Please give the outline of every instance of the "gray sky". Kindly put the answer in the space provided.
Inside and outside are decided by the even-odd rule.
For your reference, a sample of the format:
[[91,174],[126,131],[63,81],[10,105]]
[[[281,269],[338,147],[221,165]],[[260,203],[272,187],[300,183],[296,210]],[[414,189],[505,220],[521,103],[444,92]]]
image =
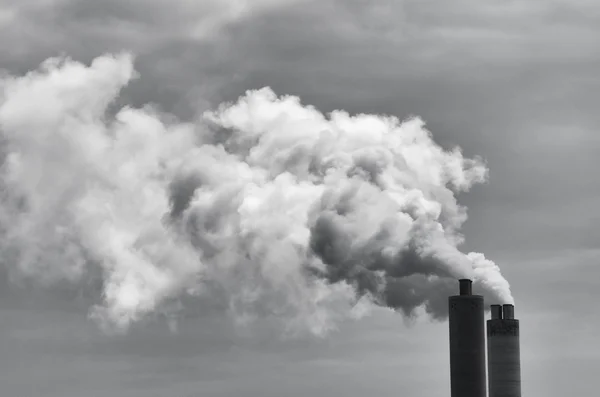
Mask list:
[[[482,252],[498,263],[511,284],[522,329],[522,372],[524,396],[595,395],[600,356],[596,341],[600,319],[592,308],[600,297],[596,284],[600,271],[596,265],[599,216],[593,204],[600,191],[595,169],[600,143],[596,108],[600,100],[600,3],[589,0],[458,1],[260,0],[245,8],[233,0],[105,0],[1,0],[0,5],[0,66],[18,75],[35,68],[47,57],[63,54],[87,62],[107,52],[129,50],[136,54],[135,66],[141,76],[124,91],[121,101],[138,105],[153,102],[185,119],[224,100],[234,100],[247,89],[271,86],[278,94],[293,94],[324,111],[339,110],[422,116],[439,144],[461,146],[467,156],[482,155],[490,169],[490,181],[459,198],[470,210],[464,229],[466,250]],[[79,312],[57,307],[43,308],[22,302],[2,305],[0,327],[0,384],[7,396],[253,396],[358,395],[403,396],[440,396],[449,394],[447,324],[422,321],[409,325],[398,315],[381,310],[362,320],[347,324],[326,338],[284,342],[261,335],[241,335],[216,318],[186,321],[177,337],[153,327],[134,329],[130,335],[117,338],[103,335]]]

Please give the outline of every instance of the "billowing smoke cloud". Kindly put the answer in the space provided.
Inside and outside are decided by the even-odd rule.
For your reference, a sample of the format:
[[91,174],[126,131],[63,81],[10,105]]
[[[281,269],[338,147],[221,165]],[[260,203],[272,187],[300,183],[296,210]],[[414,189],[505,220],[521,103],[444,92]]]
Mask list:
[[88,66],[66,59],[50,59],[35,71],[21,77],[5,76],[1,81],[0,124],[3,141],[0,208],[0,256],[5,273],[15,284],[52,290],[74,291],[89,298],[91,315],[104,326],[124,329],[151,314],[193,310],[201,305],[222,309],[242,323],[256,319],[278,319],[291,331],[327,332],[340,320],[360,314],[373,303],[388,306],[410,315],[422,307],[434,318],[446,317],[446,297],[456,291],[456,278],[471,277],[489,300],[511,302],[509,287],[495,264],[478,253],[462,254],[457,248],[462,241],[459,230],[466,217],[465,209],[456,203],[455,194],[485,180],[488,171],[480,159],[465,159],[459,150],[445,151],[436,144],[418,117],[401,122],[394,117],[375,115],[350,115],[342,110],[326,115],[290,96],[278,97],[268,88],[248,92],[236,102],[222,105],[193,124],[181,123],[151,107],[111,109],[120,91],[135,75],[132,57],[125,55],[99,57]]

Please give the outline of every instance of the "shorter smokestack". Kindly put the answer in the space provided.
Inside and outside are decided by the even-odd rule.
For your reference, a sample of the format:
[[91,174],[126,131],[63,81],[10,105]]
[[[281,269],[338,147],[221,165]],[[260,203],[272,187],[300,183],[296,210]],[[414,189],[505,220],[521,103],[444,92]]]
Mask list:
[[519,338],[519,320],[514,318],[514,305],[506,304],[501,306],[499,305],[491,305],[492,318],[487,321],[488,372],[489,386],[489,397],[521,397],[520,343]]
[[502,310],[503,310],[501,305],[492,305],[490,306],[491,312],[491,319],[501,319],[503,318],[503,314]]
[[510,304],[504,304],[502,307],[503,314],[502,317],[504,319],[514,319],[514,305]]
[[462,296],[467,296],[472,295],[472,280],[468,279],[460,279],[459,282],[459,294]]

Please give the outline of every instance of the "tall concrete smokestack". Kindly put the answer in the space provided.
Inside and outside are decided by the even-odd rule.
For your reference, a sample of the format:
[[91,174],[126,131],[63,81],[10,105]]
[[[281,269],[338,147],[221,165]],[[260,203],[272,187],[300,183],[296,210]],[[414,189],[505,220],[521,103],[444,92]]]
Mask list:
[[460,288],[460,295],[449,297],[449,323],[450,359],[451,397],[486,397],[485,337],[484,300],[482,296],[472,294],[472,280],[462,278],[459,282]]
[[520,351],[519,328],[519,320],[514,318],[514,305],[491,305],[492,318],[487,321],[488,370],[489,382],[489,397],[521,397]]

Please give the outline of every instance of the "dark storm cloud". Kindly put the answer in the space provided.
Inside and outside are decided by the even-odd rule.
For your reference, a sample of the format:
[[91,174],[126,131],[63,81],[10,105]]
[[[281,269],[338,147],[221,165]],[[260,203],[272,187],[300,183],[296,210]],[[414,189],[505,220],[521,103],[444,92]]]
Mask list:
[[5,10],[0,16],[0,33],[4,39],[0,45],[1,67],[16,73],[24,73],[34,68],[47,57],[65,54],[78,60],[89,62],[97,56],[107,52],[132,51],[137,57],[136,68],[144,77],[143,81],[136,82],[125,92],[123,102],[146,103],[149,97],[167,110],[183,111],[191,115],[202,98],[210,95],[222,85],[235,77],[235,65],[228,64],[231,45],[223,30],[227,25],[258,16],[271,9],[286,6],[290,1],[260,0],[252,3],[252,7],[245,6],[236,1],[221,1],[211,0],[195,2],[158,0],[154,1],[99,1],[87,0],[41,1],[31,0],[17,3],[7,2],[0,6]]
[[[595,44],[597,10],[592,3],[488,2],[465,0],[450,3],[439,1],[318,1],[310,0],[257,2],[249,9],[238,11],[237,1],[119,1],[66,0],[20,2],[4,20],[0,28],[4,38],[0,48],[5,67],[29,70],[46,57],[63,52],[86,61],[104,52],[129,49],[139,55],[137,66],[144,77],[131,91],[138,101],[149,94],[170,109],[176,101],[185,102],[191,92],[216,95],[237,95],[242,87],[276,84],[275,91],[299,91],[331,107],[348,104],[358,109],[364,105],[392,112],[418,110],[431,104],[434,93],[444,101],[450,100],[458,88],[465,93],[464,105],[471,105],[469,97],[488,92],[489,107],[498,109],[484,113],[486,117],[505,110],[519,110],[520,102],[535,94],[536,81],[552,79],[565,67],[579,67],[578,80],[584,84],[593,70],[585,68],[586,61],[597,59],[600,51]],[[433,106],[442,107],[439,101],[433,101]],[[520,88],[511,95],[509,89]]]

